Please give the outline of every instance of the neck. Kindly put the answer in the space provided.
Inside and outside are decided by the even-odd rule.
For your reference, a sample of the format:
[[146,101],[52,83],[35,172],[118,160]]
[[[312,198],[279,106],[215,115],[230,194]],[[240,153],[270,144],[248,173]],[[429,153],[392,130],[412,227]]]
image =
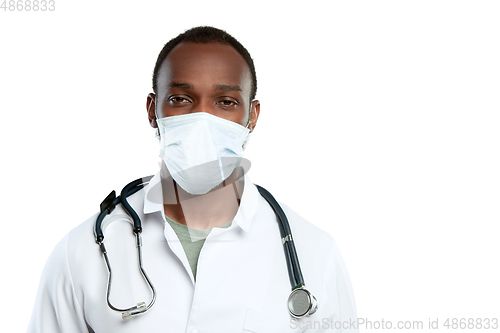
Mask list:
[[177,222],[197,229],[206,229],[220,226],[232,221],[237,212],[244,185],[243,178],[238,176],[237,169],[231,176],[220,185],[207,193],[202,195],[193,195],[185,191],[174,181],[173,186],[176,197],[176,204],[164,204],[164,212],[168,217]]

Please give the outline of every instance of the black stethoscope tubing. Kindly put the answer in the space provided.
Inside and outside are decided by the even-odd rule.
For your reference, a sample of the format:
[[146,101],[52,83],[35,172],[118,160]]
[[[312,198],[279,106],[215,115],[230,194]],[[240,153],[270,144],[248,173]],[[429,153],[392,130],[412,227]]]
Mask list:
[[297,254],[293,240],[291,231],[287,217],[281,207],[269,191],[258,185],[255,185],[259,192],[270,205],[278,218],[278,224],[280,231],[286,259],[290,282],[292,289],[299,287],[304,284],[304,280],[302,274]]
[[144,187],[149,182],[153,176],[149,176],[144,178],[140,178],[126,185],[122,190],[120,196],[116,197],[116,194],[114,190],[104,199],[100,206],[100,213],[97,218],[94,228],[94,234],[97,243],[102,242],[104,238],[102,227],[102,222],[106,215],[110,214],[120,202],[124,208],[134,221],[134,232],[138,233],[142,232],[142,225],[139,217],[135,211],[128,202],[127,197],[134,194]]

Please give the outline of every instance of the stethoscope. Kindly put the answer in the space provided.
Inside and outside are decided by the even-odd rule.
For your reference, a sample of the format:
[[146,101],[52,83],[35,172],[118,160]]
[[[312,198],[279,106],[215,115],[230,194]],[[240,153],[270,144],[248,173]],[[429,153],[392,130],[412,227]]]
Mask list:
[[[121,312],[123,319],[129,319],[133,316],[144,313],[150,309],[154,304],[156,300],[156,290],[145,271],[142,265],[142,240],[141,236],[142,228],[141,220],[135,211],[127,201],[127,197],[137,192],[150,182],[152,176],[138,179],[126,185],[122,190],[118,198],[114,190],[104,199],[100,206],[100,213],[96,220],[94,231],[95,240],[101,250],[108,272],[108,280],[106,293],[108,306],[113,310]],[[124,309],[118,308],[112,305],[110,301],[110,295],[112,280],[112,273],[106,249],[104,245],[104,237],[102,227],[102,223],[106,215],[110,214],[120,202],[126,211],[130,216],[134,222],[133,231],[136,237],[136,243],[138,255],[139,268],[143,277],[148,285],[152,293],[152,298],[147,306],[145,302],[141,302],[134,306]],[[271,206],[278,218],[278,222],[287,265],[289,278],[292,289],[291,293],[288,298],[288,310],[291,316],[298,318],[310,315],[316,312],[318,305],[316,298],[306,289],[288,220],[283,210],[271,194],[261,186],[255,185],[260,193]]]

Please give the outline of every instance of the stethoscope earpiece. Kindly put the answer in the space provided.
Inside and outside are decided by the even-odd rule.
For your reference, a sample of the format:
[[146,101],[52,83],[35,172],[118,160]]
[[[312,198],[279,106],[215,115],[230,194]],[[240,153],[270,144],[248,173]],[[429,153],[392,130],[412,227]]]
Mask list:
[[127,320],[131,318],[134,315],[142,313],[147,311],[147,307],[145,302],[140,302],[134,307],[132,311],[128,311],[122,312],[122,318],[123,320]]

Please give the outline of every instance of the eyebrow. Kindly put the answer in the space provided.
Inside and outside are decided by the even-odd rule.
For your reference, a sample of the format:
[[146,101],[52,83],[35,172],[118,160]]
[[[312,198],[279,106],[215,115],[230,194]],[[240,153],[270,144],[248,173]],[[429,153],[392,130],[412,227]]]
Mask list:
[[176,88],[187,89],[191,89],[194,87],[190,84],[186,83],[181,83],[173,82],[170,84],[170,88]]
[[214,86],[214,90],[234,91],[242,92],[242,88],[240,86],[236,85],[230,85],[220,84]]
[[[231,91],[235,91],[242,92],[242,88],[238,85],[218,84],[217,84],[213,86],[214,90]],[[188,83],[185,83],[173,82],[170,84],[170,88],[191,89],[193,89],[193,85]]]

